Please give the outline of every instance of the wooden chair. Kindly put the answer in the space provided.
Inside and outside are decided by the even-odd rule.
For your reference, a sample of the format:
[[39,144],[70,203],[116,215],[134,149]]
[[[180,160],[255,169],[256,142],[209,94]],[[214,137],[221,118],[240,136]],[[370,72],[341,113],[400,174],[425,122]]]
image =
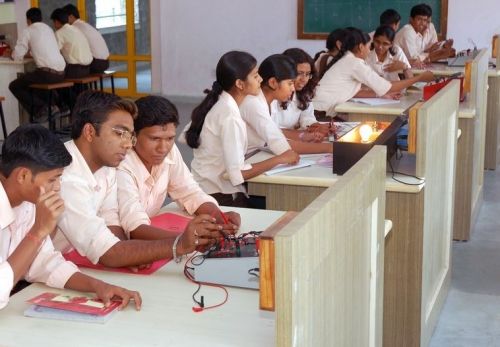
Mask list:
[[72,82],[65,81],[58,83],[47,83],[31,84],[30,86],[32,93],[32,105],[30,113],[30,122],[33,123],[35,122],[34,115],[33,94],[34,90],[48,91],[48,100],[47,104],[48,110],[48,121],[50,130],[55,130],[55,125],[51,109],[52,99],[53,95],[53,91],[73,87],[74,83]]

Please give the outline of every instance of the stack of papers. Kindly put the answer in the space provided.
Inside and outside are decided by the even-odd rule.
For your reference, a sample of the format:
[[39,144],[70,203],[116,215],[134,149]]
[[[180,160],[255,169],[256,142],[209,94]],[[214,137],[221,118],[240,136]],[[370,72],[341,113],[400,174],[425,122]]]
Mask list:
[[283,164],[279,165],[272,169],[264,173],[268,176],[273,175],[274,175],[279,173],[297,169],[313,165],[316,161],[304,159],[300,159],[299,163],[295,165],[289,165]]
[[351,101],[368,105],[373,106],[387,105],[394,104],[399,104],[400,100],[389,99],[381,98],[352,98]]

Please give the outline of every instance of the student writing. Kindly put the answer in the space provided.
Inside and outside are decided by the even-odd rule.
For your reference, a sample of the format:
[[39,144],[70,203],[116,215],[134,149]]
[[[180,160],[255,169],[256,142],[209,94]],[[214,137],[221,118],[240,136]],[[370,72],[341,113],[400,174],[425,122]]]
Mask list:
[[287,139],[276,123],[271,119],[271,103],[275,100],[280,103],[288,101],[291,97],[294,91],[294,85],[297,74],[297,68],[295,62],[288,56],[281,54],[276,54],[268,57],[259,65],[259,73],[263,80],[261,86],[261,90],[259,94],[255,96],[249,96],[244,100],[240,106],[241,115],[247,127],[248,139],[248,146],[250,150],[267,146],[274,154],[278,155],[288,150],[292,149],[298,153],[331,153],[332,149],[332,143],[314,143],[299,141],[292,139]]
[[256,176],[280,164],[295,164],[299,159],[297,154],[284,145],[281,154],[267,160],[250,165],[245,163],[245,155],[247,151],[247,128],[241,116],[239,107],[248,97],[258,95],[260,91],[261,78],[257,70],[255,58],[246,52],[232,51],[221,56],[216,68],[216,79],[204,100],[192,111],[192,119],[185,132],[185,139],[187,143],[193,150],[194,158],[191,165],[193,176],[205,192],[211,195],[222,205],[246,207],[250,207],[250,202],[243,184],[245,180]]

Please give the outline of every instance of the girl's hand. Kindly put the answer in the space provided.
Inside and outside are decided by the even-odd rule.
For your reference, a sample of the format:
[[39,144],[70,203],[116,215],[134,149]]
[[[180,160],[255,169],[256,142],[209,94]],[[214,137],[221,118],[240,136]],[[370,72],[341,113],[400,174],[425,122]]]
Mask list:
[[282,164],[294,165],[298,163],[300,159],[300,156],[294,151],[290,149],[276,157],[279,159],[281,165]]
[[384,66],[384,71],[389,72],[394,72],[403,70],[406,68],[406,64],[405,64],[401,61],[396,60],[391,63]]

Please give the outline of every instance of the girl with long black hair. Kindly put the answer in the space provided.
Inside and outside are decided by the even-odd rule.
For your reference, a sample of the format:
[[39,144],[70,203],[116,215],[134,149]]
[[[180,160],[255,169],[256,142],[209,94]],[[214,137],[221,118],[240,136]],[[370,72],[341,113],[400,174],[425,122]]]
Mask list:
[[260,91],[261,78],[257,70],[255,58],[248,53],[237,51],[230,51],[221,57],[216,68],[216,80],[213,84],[211,90],[206,90],[207,95],[203,101],[193,110],[191,123],[185,133],[186,142],[193,150],[194,158],[191,165],[193,176],[205,192],[213,196],[220,205],[244,207],[250,206],[246,190],[243,184],[245,180],[256,176],[280,164],[296,164],[299,158],[295,152],[288,150],[277,156],[255,164],[245,164],[245,154],[247,150],[247,132],[238,107],[248,95],[257,95]]

